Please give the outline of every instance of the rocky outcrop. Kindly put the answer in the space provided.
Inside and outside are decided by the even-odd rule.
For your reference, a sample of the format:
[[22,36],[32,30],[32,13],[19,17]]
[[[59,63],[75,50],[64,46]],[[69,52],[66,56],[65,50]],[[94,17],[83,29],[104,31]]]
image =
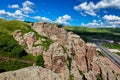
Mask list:
[[49,70],[45,69],[41,67],[35,66],[31,67],[25,68],[19,70],[6,72],[0,74],[0,80],[62,80],[59,75]]
[[21,30],[18,30],[14,31],[14,32],[13,36],[15,40],[19,42],[20,45],[25,46],[26,43],[25,42],[22,31]]
[[36,37],[34,32],[29,32],[23,35],[24,39],[25,43],[26,42],[28,49],[31,49],[36,40]]
[[[37,42],[36,37],[34,32],[30,32],[23,34],[21,30],[16,30],[15,32],[14,30],[13,36],[16,41],[18,41],[18,43],[26,48],[25,50],[29,53],[35,56],[41,53],[42,53],[43,49],[43,47],[41,46],[33,46],[38,44],[40,43],[37,43],[39,40]],[[36,44],[35,45],[35,43],[36,43]]]
[[[102,80],[115,80],[120,77],[117,75],[116,74],[106,62],[100,60],[99,56],[97,54],[96,50],[96,46],[93,45],[88,43],[87,44],[77,35],[72,32],[68,32],[63,28],[65,27],[59,28],[58,29],[57,25],[44,23],[37,23],[39,24],[35,24],[32,28],[40,35],[48,38],[54,41],[52,42],[54,43],[49,44],[47,50],[44,50],[43,46],[39,45],[43,40],[43,42],[45,41],[43,37],[43,39],[39,39],[37,40],[34,32],[25,33],[24,36],[20,30],[15,31],[13,35],[16,40],[17,41],[22,45],[27,45],[27,47],[26,51],[36,56],[40,54],[43,54],[44,64],[46,69],[48,69],[52,71],[61,77],[61,80],[71,80],[71,78],[75,80],[80,80],[84,79],[91,80],[97,80],[98,78]],[[38,46],[33,46],[36,45]]]

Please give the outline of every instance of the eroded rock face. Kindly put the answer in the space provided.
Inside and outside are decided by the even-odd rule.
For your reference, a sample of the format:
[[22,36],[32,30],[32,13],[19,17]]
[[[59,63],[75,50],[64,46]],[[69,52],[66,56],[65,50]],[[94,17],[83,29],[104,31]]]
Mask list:
[[23,35],[24,39],[25,43],[26,42],[28,49],[32,48],[32,47],[36,40],[36,37],[34,32],[29,32]]
[[59,75],[49,70],[45,69],[41,67],[35,66],[31,67],[25,68],[19,70],[6,72],[0,74],[0,80],[62,80]]
[[21,30],[16,30],[15,32],[14,30],[13,36],[16,41],[18,41],[20,45],[25,46],[26,44],[24,39],[23,34]]
[[[25,49],[29,53],[35,56],[41,54],[43,52],[43,47],[42,46],[35,46],[35,47],[33,46],[35,44],[35,45],[40,43],[37,43],[36,37],[34,32],[29,32],[24,34],[24,35],[21,30],[16,30],[16,31],[14,31],[13,36],[16,41],[18,41],[19,44],[27,48]],[[35,43],[36,43],[36,44]]]
[[[115,75],[117,74],[104,62],[100,60],[99,56],[97,56],[96,47],[91,44],[87,44],[77,35],[72,32],[68,32],[62,27],[63,28],[59,28],[55,25],[53,24],[41,23],[37,23],[39,24],[35,24],[32,28],[41,35],[51,39],[53,42],[49,47],[47,51],[43,50],[43,47],[39,45],[38,46],[34,46],[32,45],[40,44],[41,42],[40,40],[36,40],[35,34],[32,32],[27,33],[23,35],[21,31],[15,31],[14,35],[13,35],[16,40],[20,43],[22,41],[24,41],[28,48],[27,51],[35,56],[41,54],[43,54],[45,68],[46,68],[58,74],[61,78],[61,80],[68,80],[72,77],[75,80],[81,80],[84,78],[86,78],[88,80],[95,80],[98,78],[95,76],[100,75],[99,77],[103,80],[117,80],[115,79],[120,77]],[[22,42],[21,46],[23,44]]]

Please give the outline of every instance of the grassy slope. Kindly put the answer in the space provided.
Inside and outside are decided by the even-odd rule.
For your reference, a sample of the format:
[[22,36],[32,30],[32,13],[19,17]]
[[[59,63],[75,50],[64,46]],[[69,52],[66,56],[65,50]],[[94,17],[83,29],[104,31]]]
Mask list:
[[3,33],[9,34],[12,35],[11,33],[15,30],[19,30],[18,29],[23,31],[23,33],[27,32],[31,30],[32,30],[30,26],[26,23],[21,21],[13,20],[9,20],[11,21],[2,21],[0,24],[0,32]]
[[[14,47],[18,47],[19,48],[23,46],[18,45],[18,44],[14,39],[12,35],[15,29],[16,30],[22,30],[23,33],[30,32],[28,31],[33,31],[30,26],[26,23],[22,21],[12,20],[8,21],[1,19],[0,20],[0,40],[1,38],[0,43],[0,48],[1,46],[0,51],[0,55],[3,56],[11,57],[12,51],[14,48]],[[29,66],[32,64],[22,63],[18,61],[10,61],[5,64],[4,63],[0,61],[0,71],[1,69],[8,70],[14,70],[13,67],[16,69],[22,68],[25,67]],[[19,58],[22,59],[30,60],[30,61],[34,59],[32,55],[28,55],[28,54],[22,57]],[[15,56],[12,56],[13,57],[17,58],[17,55],[13,55]]]
[[[14,34],[12,33],[16,30],[22,30],[23,33],[26,33],[31,31],[35,33],[35,35],[37,38],[38,39],[42,39],[40,40],[44,39],[45,40],[40,42],[42,43],[38,45],[41,46],[43,46],[44,50],[47,51],[51,43],[52,45],[53,41],[50,39],[46,37],[40,35],[31,28],[31,26],[30,26],[25,22],[16,20],[12,20],[8,21],[6,20],[0,19],[0,40],[1,38],[0,43],[0,56],[12,58],[20,59],[25,60],[34,61],[36,57],[31,56],[33,55],[28,54],[21,57],[18,56],[25,51],[22,50],[25,48],[17,44],[19,43],[15,41],[12,35]],[[8,70],[13,70],[13,65],[15,68],[16,69],[17,69],[29,66],[30,65],[32,65],[27,63],[22,63],[18,61],[14,63],[12,62],[11,61],[5,64],[2,63],[2,61],[0,61],[1,62],[0,65],[1,66],[3,67],[0,67],[0,71],[1,69]],[[20,52],[20,54],[18,54],[15,52]],[[9,63],[12,64],[10,68],[10,66]],[[18,67],[18,64],[20,64],[20,67]],[[22,65],[22,64],[26,64],[27,65]],[[16,67],[14,66],[17,65]],[[6,67],[7,66],[9,67]]]

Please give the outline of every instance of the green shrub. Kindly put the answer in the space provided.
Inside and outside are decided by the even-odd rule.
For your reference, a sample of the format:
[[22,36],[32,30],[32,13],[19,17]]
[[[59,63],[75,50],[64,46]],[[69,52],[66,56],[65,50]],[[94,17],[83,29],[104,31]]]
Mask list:
[[44,62],[43,55],[40,55],[36,57],[35,60],[36,65],[39,66],[44,67]]
[[100,74],[97,74],[96,76],[96,80],[102,80]]
[[79,71],[79,74],[82,75],[83,75],[83,73],[80,69]]
[[74,80],[74,77],[72,73],[69,77],[69,80]]
[[46,37],[42,36],[42,39],[43,37],[44,41],[42,41],[40,45],[43,46],[45,51],[46,51],[50,48],[49,47],[53,42],[54,41]]
[[0,62],[0,70],[8,71],[15,70],[26,67],[31,66],[33,65],[31,64],[20,62],[16,60],[14,61],[10,61],[4,62]]
[[70,71],[71,71],[71,67],[72,59],[71,57],[67,56],[68,63],[67,66],[69,70]]
[[22,57],[26,55],[27,55],[27,53],[23,48],[19,46],[15,46],[12,50],[11,53],[12,51],[11,55],[14,57],[17,56],[18,57]]

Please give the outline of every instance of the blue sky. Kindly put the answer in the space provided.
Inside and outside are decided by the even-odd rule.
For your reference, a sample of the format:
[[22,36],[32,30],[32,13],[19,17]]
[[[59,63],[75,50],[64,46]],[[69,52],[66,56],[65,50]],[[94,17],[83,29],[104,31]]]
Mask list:
[[82,26],[93,27],[120,27],[120,0],[0,0],[1,5],[0,8],[0,18],[8,19],[9,20],[13,19],[20,20],[32,21],[36,22],[39,21],[56,22],[61,24],[70,25]]

